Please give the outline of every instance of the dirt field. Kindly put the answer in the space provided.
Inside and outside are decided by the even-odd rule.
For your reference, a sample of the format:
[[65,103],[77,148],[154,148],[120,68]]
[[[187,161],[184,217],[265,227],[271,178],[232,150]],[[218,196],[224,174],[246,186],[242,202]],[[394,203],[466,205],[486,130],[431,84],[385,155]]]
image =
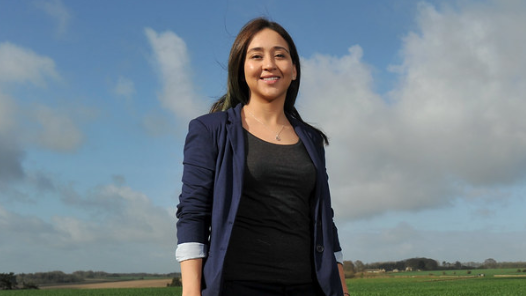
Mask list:
[[100,283],[82,284],[62,285],[41,287],[41,289],[96,289],[119,288],[138,288],[161,287],[166,287],[167,284],[171,283],[172,279],[155,279],[153,280],[136,280],[130,281],[108,282]]

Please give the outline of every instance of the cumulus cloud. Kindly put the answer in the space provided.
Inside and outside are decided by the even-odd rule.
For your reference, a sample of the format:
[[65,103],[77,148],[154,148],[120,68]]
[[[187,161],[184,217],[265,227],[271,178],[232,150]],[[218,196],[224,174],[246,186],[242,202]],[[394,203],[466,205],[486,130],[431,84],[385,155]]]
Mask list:
[[[513,231],[493,232],[488,229],[468,230],[451,231],[423,230],[404,222],[376,231],[369,231],[365,232],[359,229],[353,230],[352,241],[345,246],[345,253],[347,260],[361,260],[365,262],[392,261],[399,261],[407,258],[426,257],[442,261],[454,262],[458,260],[465,262],[471,261],[480,262],[487,258],[495,258],[499,261],[517,261],[517,256],[526,246],[526,242],[515,239],[524,235],[522,231]],[[502,243],[512,241],[517,243]],[[500,250],[496,255],[495,250]]]
[[[5,42],[0,44],[0,90],[0,134],[11,134],[13,141],[19,142],[23,139],[33,139],[43,147],[59,151],[70,151],[76,149],[81,144],[83,136],[75,121],[71,117],[68,110],[60,110],[41,104],[34,104],[20,109],[15,99],[1,91],[8,85],[29,83],[39,87],[45,87],[48,79],[56,80],[61,79],[51,58],[39,55],[31,50],[9,43]],[[33,129],[34,125],[38,126],[38,129]],[[17,122],[24,118],[24,122]]]
[[[25,174],[24,170],[22,166],[22,161],[25,155],[18,145],[13,141],[11,137],[7,137],[0,134],[0,191],[5,191],[10,185],[16,181],[20,181],[24,178]],[[0,198],[2,198],[4,194],[0,194]]]
[[0,66],[0,83],[16,82],[18,83],[29,82],[39,86],[45,86],[46,77],[56,79],[60,77],[56,71],[54,61],[50,58],[41,56],[28,49],[17,46],[8,42],[0,43]]
[[[87,241],[91,242],[101,240],[115,242],[137,242],[153,240],[169,240],[173,218],[166,209],[154,205],[148,196],[131,188],[125,184],[125,180],[122,176],[114,178],[118,184],[109,184],[95,188],[84,195],[80,194],[68,185],[59,189],[63,202],[68,206],[85,210],[92,215],[90,221],[82,221],[72,217],[55,217],[55,224],[62,232],[67,233],[66,237],[72,238],[69,242],[74,244]],[[72,223],[62,223],[67,220]]]
[[526,121],[521,110],[526,110],[525,89],[526,75],[523,70],[526,65],[526,37],[513,32],[526,25],[526,5],[518,0],[486,4],[466,4],[455,10],[445,7],[440,10],[428,4],[420,4],[418,12],[418,31],[405,36],[401,52],[402,64],[388,67],[399,76],[399,83],[387,96],[381,97],[372,90],[372,71],[362,59],[362,49],[358,46],[351,47],[347,55],[340,57],[317,55],[303,60],[303,76],[300,108],[308,119],[314,120],[328,133],[333,142],[328,148],[328,165],[336,209],[342,217],[361,218],[393,210],[416,210],[447,205],[455,198],[472,198],[478,192],[499,191],[493,198],[501,198],[508,185],[517,185],[526,176]]
[[189,63],[190,58],[184,40],[171,31],[159,33],[150,28],[146,28],[145,33],[151,46],[153,51],[152,56],[154,66],[158,73],[162,86],[162,90],[158,97],[163,107],[172,112],[182,123],[208,110],[203,105],[201,101],[197,99],[192,82],[192,74]]
[[14,127],[15,123],[15,117],[14,115],[16,111],[16,105],[10,96],[2,93],[0,88],[0,135],[5,135]]
[[[14,245],[23,242],[24,245],[39,246],[39,254],[46,254],[51,258],[42,258],[36,261],[44,268],[51,268],[56,265],[53,261],[60,261],[61,270],[73,271],[81,268],[105,268],[105,270],[115,270],[115,266],[129,270],[157,272],[161,270],[168,272],[172,271],[173,262],[166,262],[166,258],[172,253],[175,245],[175,217],[167,209],[153,204],[148,196],[126,185],[120,176],[117,183],[107,184],[82,193],[77,192],[70,185],[54,184],[64,203],[70,210],[71,215],[56,215],[48,219],[14,213],[0,206],[0,227],[2,234],[12,239],[0,241],[0,247],[3,251],[0,255],[0,259],[9,266],[18,266],[9,258],[22,258],[20,248]],[[94,265],[78,266],[79,257],[86,262],[94,262]],[[34,256],[29,251],[24,258]],[[83,215],[76,215],[80,210]],[[31,269],[39,268],[34,265]],[[129,256],[126,260],[123,256]]]
[[142,125],[147,134],[154,136],[160,136],[169,134],[173,129],[173,125],[170,118],[159,112],[152,112],[143,116],[142,121]]
[[124,77],[119,77],[115,86],[113,90],[114,93],[120,96],[122,96],[126,98],[129,98],[136,93],[136,92],[133,81]]
[[57,24],[57,27],[56,31],[58,35],[64,34],[67,30],[69,23],[71,19],[71,12],[66,8],[61,0],[51,0],[49,1],[41,1],[35,2],[37,8],[41,9],[43,11],[49,16],[55,20]]
[[81,144],[83,139],[83,135],[71,117],[66,112],[58,110],[42,105],[35,108],[33,112],[34,117],[40,128],[37,135],[37,142],[43,147],[57,151],[71,151],[77,149]]
[[[86,116],[80,109],[74,110],[68,108],[56,109],[41,103],[25,104],[10,92],[11,86],[24,85],[29,84],[43,89],[50,80],[61,79],[55,68],[55,63],[51,58],[39,55],[31,50],[8,42],[0,43],[0,97],[0,198],[4,201],[30,202],[34,200],[28,195],[28,191],[35,189],[40,193],[52,187],[43,173],[26,171],[23,164],[27,147],[33,145],[56,151],[67,152],[77,149],[82,143],[83,135],[75,121]],[[21,95],[22,91],[16,94]]]

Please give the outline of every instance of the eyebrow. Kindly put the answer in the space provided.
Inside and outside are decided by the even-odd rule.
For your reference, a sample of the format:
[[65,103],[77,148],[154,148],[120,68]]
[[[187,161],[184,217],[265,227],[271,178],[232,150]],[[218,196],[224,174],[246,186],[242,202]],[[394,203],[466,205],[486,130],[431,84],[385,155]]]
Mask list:
[[[283,50],[290,54],[289,50],[286,48],[282,46],[275,46],[271,49],[278,50]],[[248,53],[254,51],[262,51],[264,50],[263,47],[253,47],[255,48],[251,48],[246,52]]]

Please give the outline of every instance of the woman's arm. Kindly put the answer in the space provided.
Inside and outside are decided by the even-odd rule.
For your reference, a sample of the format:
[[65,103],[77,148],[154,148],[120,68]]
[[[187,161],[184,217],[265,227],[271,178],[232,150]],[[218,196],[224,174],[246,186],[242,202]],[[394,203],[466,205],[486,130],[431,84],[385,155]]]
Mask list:
[[210,132],[199,120],[192,120],[189,125],[189,129],[184,148],[183,175],[182,179],[183,183],[182,191],[179,197],[179,203],[177,207],[177,232],[178,244],[175,258],[180,262],[183,290],[183,296],[201,296],[203,258],[207,256],[212,204],[212,192],[214,181],[214,172],[217,153],[214,140],[210,137]]
[[338,265],[339,273],[342,286],[343,292],[344,292],[344,296],[349,296],[348,288],[346,283],[345,278],[343,266],[341,263],[336,264]]
[[203,259],[191,259],[180,262],[181,269],[182,283],[182,296],[201,296],[201,285],[202,269],[202,265]]

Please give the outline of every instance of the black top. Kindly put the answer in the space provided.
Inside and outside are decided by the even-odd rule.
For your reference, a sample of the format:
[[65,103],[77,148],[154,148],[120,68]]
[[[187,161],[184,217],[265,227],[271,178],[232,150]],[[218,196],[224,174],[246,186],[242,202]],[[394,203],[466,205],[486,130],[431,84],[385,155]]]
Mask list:
[[279,145],[264,141],[245,131],[246,161],[243,195],[239,206],[224,265],[224,280],[245,280],[271,283],[292,284],[309,283],[313,280],[312,253],[312,239],[310,205],[310,197],[315,185],[316,172],[313,164],[302,142],[290,145]]

